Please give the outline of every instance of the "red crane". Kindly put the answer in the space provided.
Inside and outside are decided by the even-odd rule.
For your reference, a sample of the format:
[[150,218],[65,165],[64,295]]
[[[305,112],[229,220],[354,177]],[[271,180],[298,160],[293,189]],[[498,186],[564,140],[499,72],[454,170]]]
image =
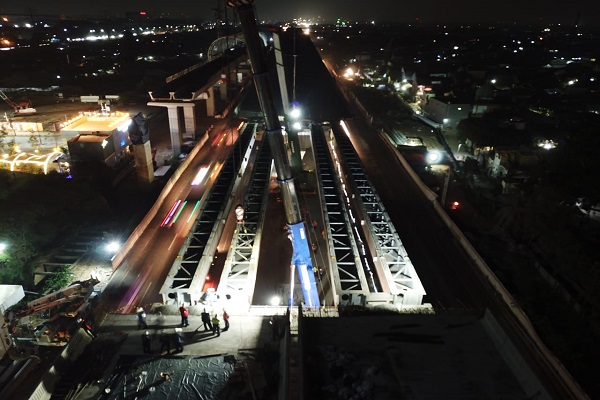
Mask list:
[[19,103],[16,103],[9,98],[1,89],[0,92],[0,98],[7,102],[13,109],[15,115],[33,114],[36,113],[36,109],[31,107],[31,101],[27,100]]

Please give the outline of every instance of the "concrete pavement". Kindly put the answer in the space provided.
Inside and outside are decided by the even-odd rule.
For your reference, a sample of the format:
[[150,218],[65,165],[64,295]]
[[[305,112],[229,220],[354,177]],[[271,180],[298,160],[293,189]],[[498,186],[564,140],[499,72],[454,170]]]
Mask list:
[[118,355],[143,355],[141,337],[146,330],[150,332],[152,354],[158,355],[160,345],[158,338],[161,333],[175,334],[176,328],[182,330],[184,337],[184,349],[179,355],[205,356],[222,355],[236,355],[240,352],[268,347],[278,347],[278,342],[272,340],[272,332],[269,323],[270,316],[251,314],[243,315],[230,313],[230,330],[223,332],[222,312],[218,313],[221,324],[221,333],[219,337],[210,332],[205,331],[200,316],[201,308],[194,306],[190,308],[189,327],[181,327],[181,319],[178,312],[172,310],[175,306],[162,307],[155,313],[148,313],[147,321],[149,329],[138,329],[136,315],[108,314],[97,331],[98,337],[111,338],[125,338],[118,351]]
[[[80,358],[85,366],[73,369],[65,374],[67,381],[81,383],[72,398],[79,400],[106,398],[112,392],[153,399],[174,398],[199,398],[214,399],[226,392],[228,397],[233,400],[253,398],[260,399],[275,399],[278,385],[279,352],[282,341],[273,337],[272,325],[268,323],[273,314],[280,314],[282,329],[285,308],[265,307],[254,308],[242,313],[230,311],[230,329],[217,336],[210,331],[205,331],[200,315],[204,308],[213,315],[218,310],[207,305],[189,306],[189,326],[182,327],[177,304],[167,305],[157,304],[147,310],[147,329],[138,328],[137,315],[125,314],[107,314],[96,331],[96,338]],[[160,354],[160,335],[167,333],[171,338],[171,352]],[[142,346],[142,335],[148,330],[151,339],[150,354],[144,354]],[[183,351],[175,352],[174,337],[180,329],[184,337]],[[221,305],[218,314],[223,328]],[[164,379],[161,374],[167,371],[169,378]]]

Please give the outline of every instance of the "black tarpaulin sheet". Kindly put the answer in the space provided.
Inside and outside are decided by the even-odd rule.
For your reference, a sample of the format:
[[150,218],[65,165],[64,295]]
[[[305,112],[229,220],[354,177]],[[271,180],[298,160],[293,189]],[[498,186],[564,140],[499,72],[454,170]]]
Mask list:
[[142,399],[156,400],[185,399],[214,400],[227,398],[227,384],[235,366],[235,358],[220,356],[202,358],[181,356],[175,357],[123,359],[112,378],[112,385],[108,385],[110,399]]

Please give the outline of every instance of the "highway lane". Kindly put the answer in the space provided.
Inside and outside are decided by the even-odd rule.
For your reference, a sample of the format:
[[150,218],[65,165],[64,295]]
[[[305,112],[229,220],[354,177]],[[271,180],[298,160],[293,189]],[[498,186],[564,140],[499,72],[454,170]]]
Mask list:
[[[239,120],[224,119],[218,122],[209,133],[209,138],[204,146],[197,154],[166,197],[161,207],[147,228],[141,234],[133,247],[113,275],[102,295],[103,309],[108,312],[130,313],[138,307],[162,301],[159,291],[183,243],[193,224],[196,215],[191,215],[194,206],[214,181],[228,154],[233,147],[238,131]],[[199,171],[205,166],[211,166],[201,183],[196,185],[191,185]],[[170,220],[165,219],[173,211]],[[172,222],[179,213],[178,221]],[[182,204],[187,200],[184,208]],[[174,206],[179,201],[178,205]]]

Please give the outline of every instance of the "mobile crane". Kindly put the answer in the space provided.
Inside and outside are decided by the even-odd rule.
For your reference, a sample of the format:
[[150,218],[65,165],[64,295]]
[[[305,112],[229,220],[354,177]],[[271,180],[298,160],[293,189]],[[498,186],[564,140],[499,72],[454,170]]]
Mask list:
[[16,103],[9,98],[1,89],[0,92],[0,98],[4,100],[14,111],[14,115],[29,115],[37,113],[36,109],[31,107],[31,101],[27,100],[20,103]]
[[262,42],[259,36],[258,27],[253,6],[254,0],[226,0],[226,4],[237,12],[246,44],[247,53],[252,69],[255,86],[265,121],[266,132],[273,157],[279,185],[282,194],[288,229],[293,248],[291,264],[296,266],[304,298],[304,302],[307,307],[320,307],[320,301],[316,284],[304,221],[302,215],[295,184],[295,178],[292,173],[287,155],[287,149],[284,141],[282,129],[278,116],[274,98],[269,84],[267,63]]

